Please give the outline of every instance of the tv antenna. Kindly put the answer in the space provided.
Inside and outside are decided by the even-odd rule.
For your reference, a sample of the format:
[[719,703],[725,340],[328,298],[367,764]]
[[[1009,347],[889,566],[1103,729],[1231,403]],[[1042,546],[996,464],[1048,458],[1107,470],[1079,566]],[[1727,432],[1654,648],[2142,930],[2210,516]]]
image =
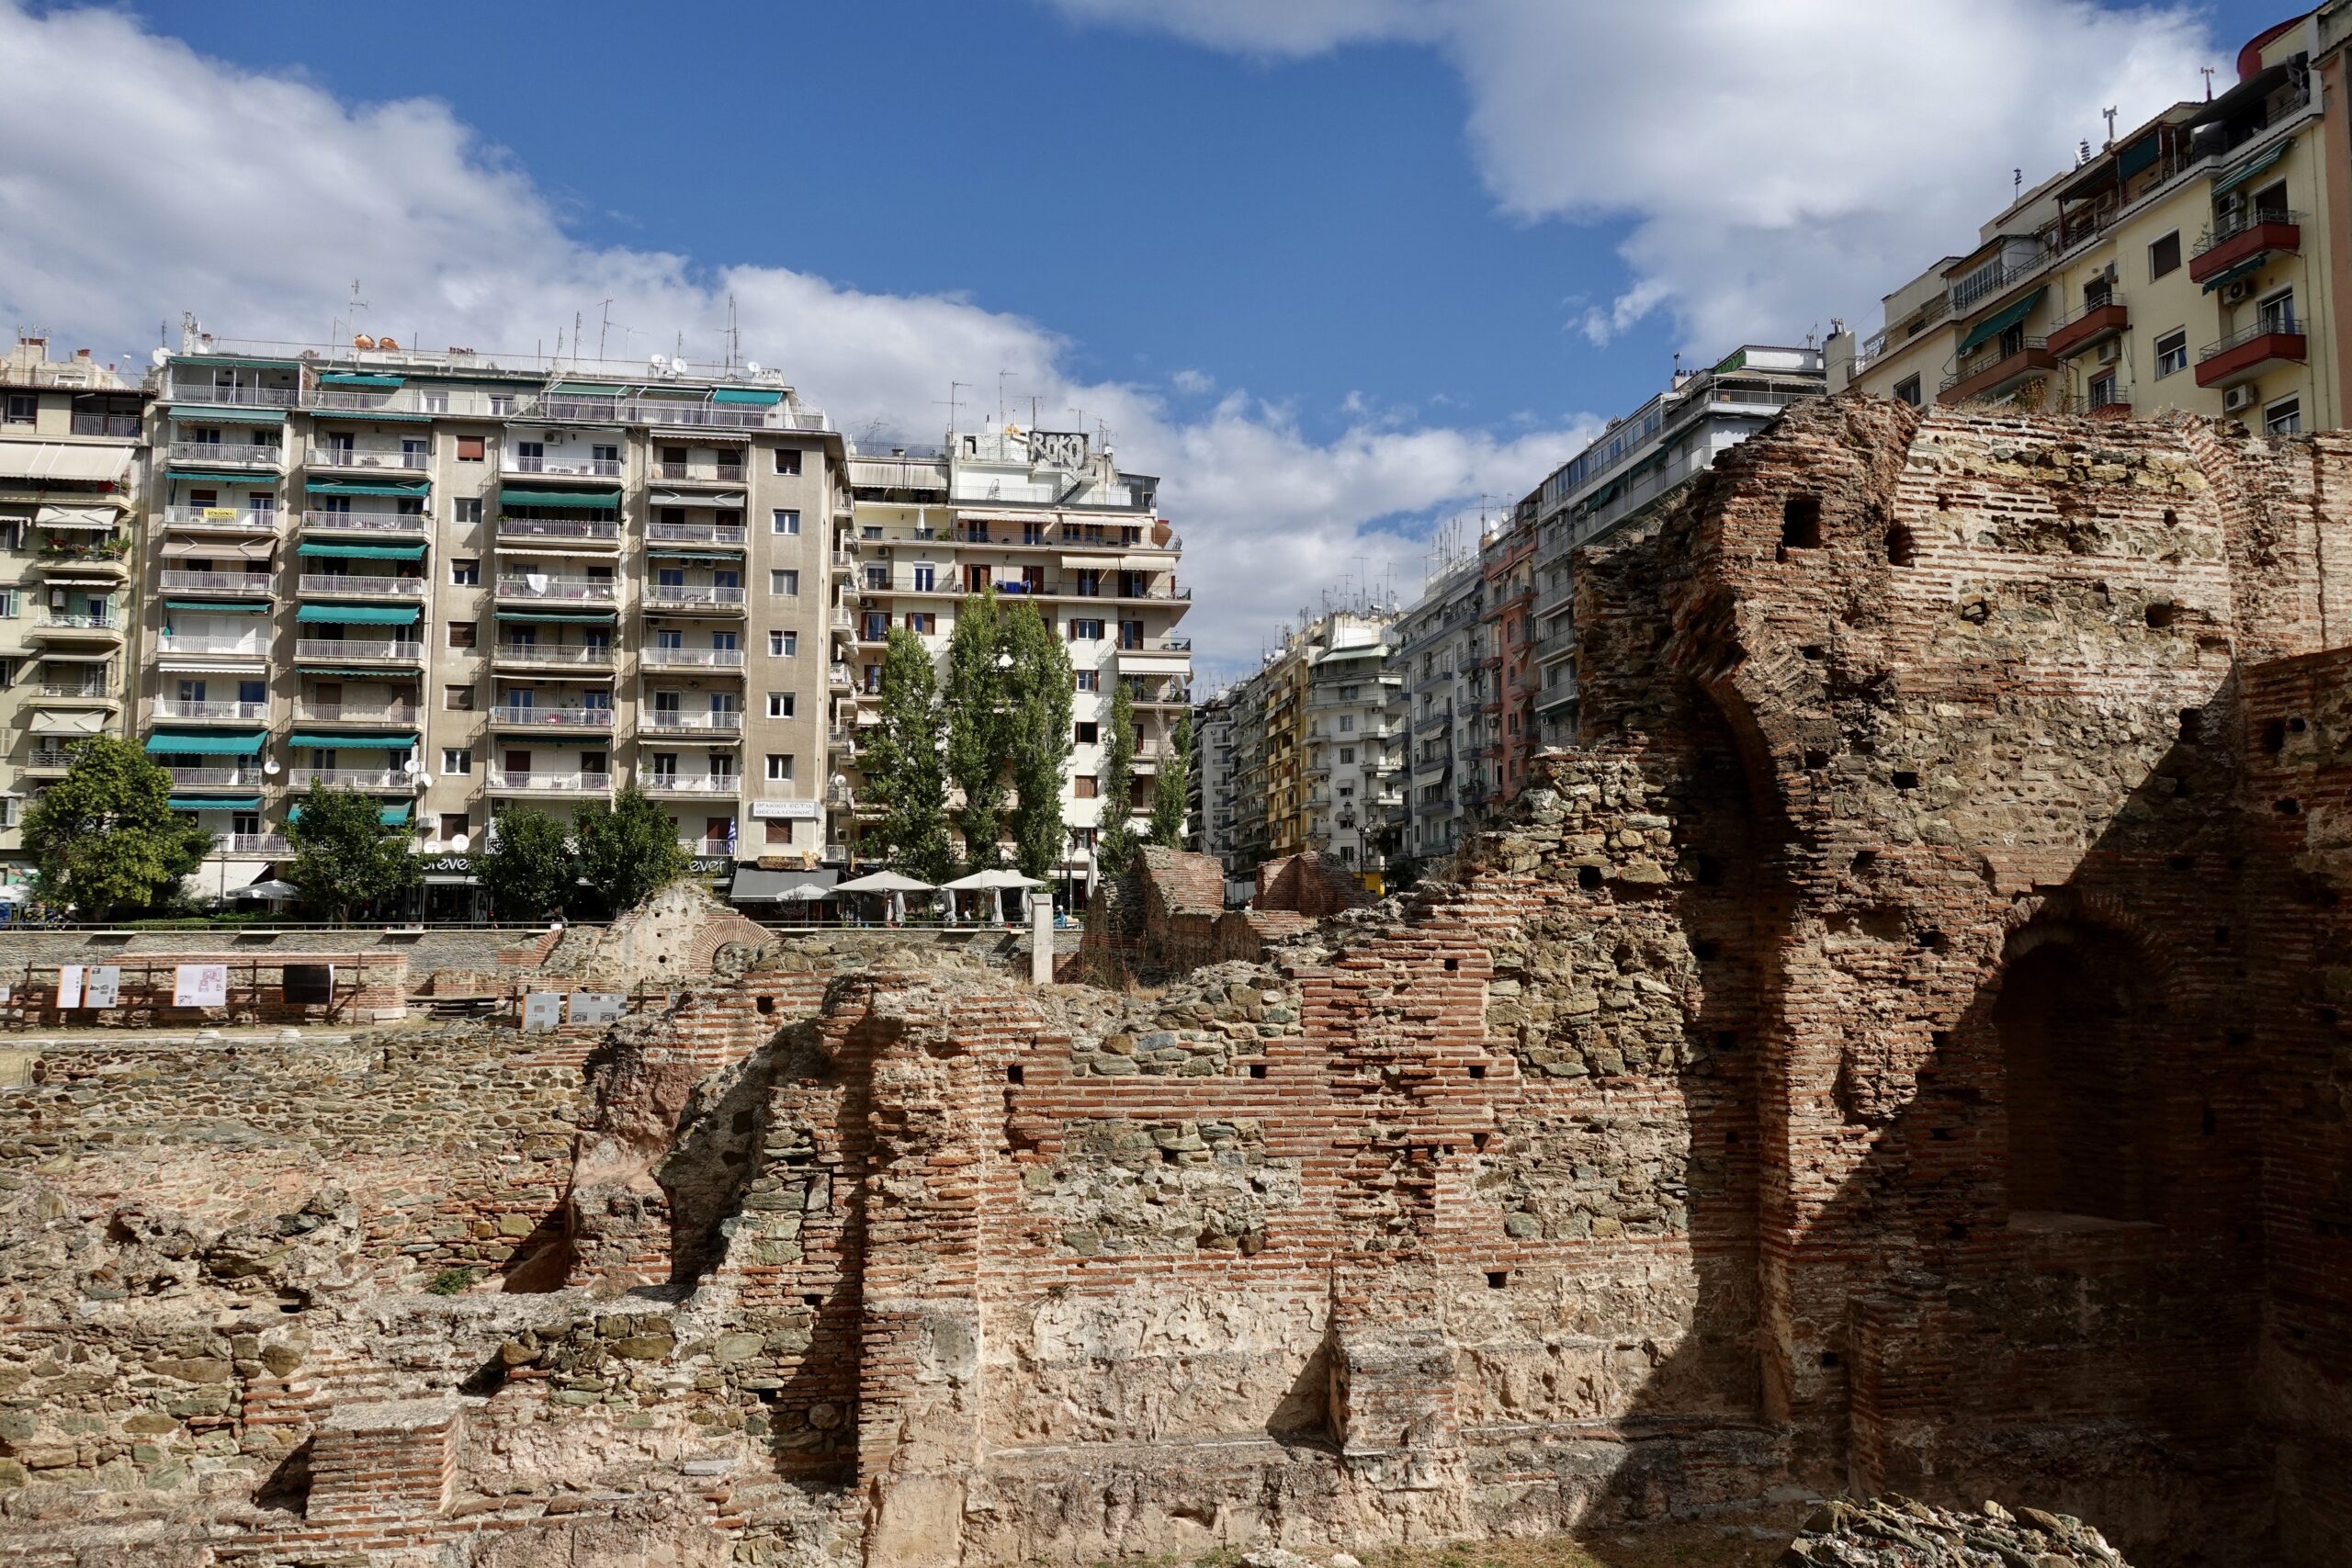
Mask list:
[[[951,395],[944,404],[951,411],[948,430],[951,434],[956,433],[960,413],[961,393],[971,389],[969,384],[951,379]],[[939,400],[934,400],[934,406],[941,406]]]
[[2107,143],[2111,147],[2115,137],[2115,127],[2119,110],[2117,107],[2106,107],[2100,111],[2107,123]]
[[1001,368],[998,374],[999,390],[998,423],[1001,428],[1005,422],[1006,409],[1005,390],[1007,382],[1015,374],[1007,369]]
[[598,360],[605,358],[606,342],[611,324],[609,306],[615,301],[611,296],[600,301],[601,314]]
[[2215,73],[2215,67],[2208,65],[2199,68],[2199,73],[2204,79],[2206,101],[2210,103],[2213,97],[2212,83]]
[[736,298],[731,288],[727,295],[727,367],[730,372],[739,366],[741,356],[740,332]]

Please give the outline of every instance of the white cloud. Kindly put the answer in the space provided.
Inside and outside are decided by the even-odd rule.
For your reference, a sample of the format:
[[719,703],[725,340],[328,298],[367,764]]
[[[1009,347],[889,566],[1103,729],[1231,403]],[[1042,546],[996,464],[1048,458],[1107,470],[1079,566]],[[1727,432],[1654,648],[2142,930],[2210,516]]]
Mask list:
[[[610,299],[612,358],[673,351],[681,332],[690,358],[716,359],[731,292],[747,355],[779,367],[853,434],[871,423],[920,437],[945,423],[939,403],[951,378],[985,386],[1003,368],[1053,407],[1081,407],[1111,426],[1124,465],[1162,476],[1161,502],[1189,544],[1182,575],[1197,595],[1186,623],[1206,668],[1235,668],[1253,660],[1262,632],[1365,556],[1396,562],[1402,587],[1418,588],[1420,545],[1378,525],[1535,481],[1584,438],[1580,430],[1530,434],[1504,443],[1474,432],[1363,423],[1327,444],[1309,439],[1283,414],[1231,393],[1204,419],[1182,421],[1136,386],[1077,383],[1062,370],[1065,344],[1045,325],[952,297],[867,294],[789,268],[579,243],[550,196],[438,102],[346,105],[312,85],[213,61],[116,11],[72,10],[33,15],[0,0],[0,58],[10,62],[10,88],[0,103],[0,311],[107,357],[153,346],[158,321],[192,308],[222,337],[317,343],[343,314],[353,278],[370,305],[361,324],[419,346],[550,352],[581,318],[592,353]],[[1189,395],[1214,388],[1205,371],[1170,378]]]
[[1216,384],[1214,377],[1197,368],[1180,368],[1171,375],[1170,382],[1180,391],[1189,395],[1203,395],[1214,389]]
[[1318,0],[1310,6],[1257,5],[1246,0],[1051,0],[1068,16],[1147,27],[1249,56],[1298,56],[1378,39],[1427,44],[1442,51],[1464,79],[1470,104],[1467,130],[1485,181],[1504,209],[1520,217],[1629,221],[1622,253],[1634,279],[1608,307],[1586,312],[1579,324],[1598,343],[1663,305],[1671,309],[1692,349],[1708,354],[1758,336],[1786,340],[1842,313],[1871,331],[1879,299],[1947,251],[1967,247],[1980,223],[2007,202],[2013,166],[2032,181],[2066,166],[2077,141],[2103,136],[2102,106],[2120,105],[2126,128],[2171,101],[2200,94],[2199,64],[2226,62],[2185,6],[2114,12],[2077,0],[1688,0],[1677,5],[1589,5],[1553,0]]

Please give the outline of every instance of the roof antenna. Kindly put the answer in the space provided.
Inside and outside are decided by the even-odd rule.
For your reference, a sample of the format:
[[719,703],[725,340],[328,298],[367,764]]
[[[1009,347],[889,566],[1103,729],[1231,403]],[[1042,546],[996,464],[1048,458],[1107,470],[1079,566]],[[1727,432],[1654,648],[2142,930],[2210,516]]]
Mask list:
[[2112,147],[2115,136],[2115,125],[2119,110],[2117,107],[2107,107],[2100,111],[2107,122],[2107,132],[2106,146]]
[[2013,202],[2021,196],[2022,175],[2021,167],[2013,168]]
[[2215,73],[2215,68],[2210,65],[2198,68],[2205,82],[2205,100],[2210,103],[2213,98],[2212,84]]

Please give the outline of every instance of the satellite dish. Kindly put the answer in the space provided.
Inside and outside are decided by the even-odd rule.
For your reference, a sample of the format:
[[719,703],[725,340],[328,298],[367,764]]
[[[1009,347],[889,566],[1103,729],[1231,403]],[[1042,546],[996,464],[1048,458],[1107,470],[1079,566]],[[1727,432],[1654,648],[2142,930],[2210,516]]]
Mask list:
[[168,349],[159,344],[150,352],[151,362],[157,367],[163,367],[170,357]]
[[432,782],[430,775],[423,773],[417,773],[414,776],[413,782],[415,787],[424,788],[430,785]]
[[668,374],[673,378],[681,375],[685,371],[686,363],[683,357],[673,357],[669,362]]
[[266,775],[275,777],[282,771],[281,766],[275,759],[265,761],[263,770]]
[[460,833],[454,836],[449,841],[452,850],[458,852],[463,852],[468,849],[469,842],[469,834]]
[[746,371],[751,375],[755,377],[762,374],[762,367],[756,361],[746,361]]
[[657,353],[650,356],[650,363],[651,370],[657,374],[662,371],[666,363],[664,357]]

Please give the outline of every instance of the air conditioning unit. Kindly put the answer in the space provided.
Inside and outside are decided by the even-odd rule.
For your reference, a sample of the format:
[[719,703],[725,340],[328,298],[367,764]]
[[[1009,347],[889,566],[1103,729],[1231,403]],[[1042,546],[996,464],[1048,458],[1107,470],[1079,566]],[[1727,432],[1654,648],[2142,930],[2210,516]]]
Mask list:
[[2244,384],[2227,389],[2224,398],[2224,412],[2232,413],[2243,412],[2253,407],[2257,402],[2258,389],[2254,384]]
[[2120,359],[2121,353],[2120,340],[2117,338],[2109,338],[2097,346],[2095,358],[2097,363],[2103,365],[2117,363]]
[[2226,304],[2241,303],[2254,297],[2256,286],[2252,279],[2243,279],[2227,285],[2222,291],[2222,302]]

